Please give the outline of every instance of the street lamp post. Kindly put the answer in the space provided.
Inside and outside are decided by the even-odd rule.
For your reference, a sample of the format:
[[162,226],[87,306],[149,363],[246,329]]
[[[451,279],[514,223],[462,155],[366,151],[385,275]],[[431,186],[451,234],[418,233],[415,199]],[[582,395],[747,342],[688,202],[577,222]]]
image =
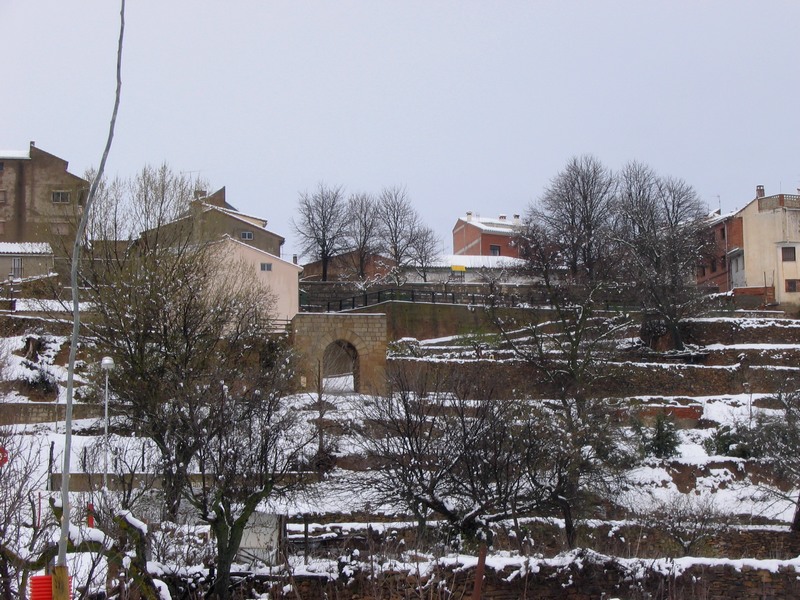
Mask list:
[[109,424],[109,414],[108,410],[109,400],[108,385],[109,373],[114,367],[114,361],[112,357],[107,356],[102,358],[101,363],[101,368],[105,373],[104,415],[104,445],[105,449],[104,460],[103,487],[106,492],[108,489],[108,484],[107,480],[108,468],[109,440],[108,428]]

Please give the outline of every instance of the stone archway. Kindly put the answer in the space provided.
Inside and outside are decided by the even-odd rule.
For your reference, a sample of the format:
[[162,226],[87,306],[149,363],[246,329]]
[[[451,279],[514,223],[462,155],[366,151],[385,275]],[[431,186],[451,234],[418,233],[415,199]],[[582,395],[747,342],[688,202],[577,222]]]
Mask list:
[[380,394],[385,390],[386,349],[387,345],[387,318],[384,314],[332,313],[298,313],[292,321],[291,332],[293,345],[299,357],[298,389],[305,391],[315,391],[320,374],[324,377],[327,362],[336,357],[351,368],[354,392]]
[[322,375],[324,382],[324,390],[330,392],[337,392],[358,391],[360,387],[360,362],[358,352],[354,345],[345,340],[338,339],[327,346],[323,352]]

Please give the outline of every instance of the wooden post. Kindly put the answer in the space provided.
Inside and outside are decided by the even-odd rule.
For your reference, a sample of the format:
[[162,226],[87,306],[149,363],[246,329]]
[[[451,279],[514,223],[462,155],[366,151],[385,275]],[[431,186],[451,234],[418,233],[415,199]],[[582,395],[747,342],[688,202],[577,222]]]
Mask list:
[[473,589],[472,600],[480,600],[484,575],[487,547],[485,543],[480,546],[478,562],[476,569],[474,587]]
[[309,560],[309,528],[308,515],[303,513],[304,537],[304,564],[308,564]]
[[52,581],[52,596],[53,600],[70,600],[70,590],[68,568],[66,565],[58,565],[53,568]]

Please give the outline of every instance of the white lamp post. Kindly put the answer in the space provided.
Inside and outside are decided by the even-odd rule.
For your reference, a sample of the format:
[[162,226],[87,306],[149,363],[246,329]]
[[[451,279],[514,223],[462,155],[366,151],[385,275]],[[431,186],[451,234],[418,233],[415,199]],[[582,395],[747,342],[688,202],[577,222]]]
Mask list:
[[104,443],[105,449],[103,483],[104,490],[108,490],[107,480],[108,466],[109,442],[108,431],[109,419],[108,406],[109,402],[108,385],[109,371],[113,369],[115,365],[112,357],[107,356],[102,358],[101,363],[101,368],[105,373],[104,417]]

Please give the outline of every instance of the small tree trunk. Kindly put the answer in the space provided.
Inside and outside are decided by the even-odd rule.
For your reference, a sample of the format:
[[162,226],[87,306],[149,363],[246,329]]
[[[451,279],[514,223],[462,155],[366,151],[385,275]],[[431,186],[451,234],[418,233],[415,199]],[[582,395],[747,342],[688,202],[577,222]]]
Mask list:
[[565,528],[565,533],[567,545],[570,550],[576,548],[577,534],[570,504],[567,500],[562,498],[558,501],[560,506],[564,520]]
[[8,561],[4,559],[0,559],[0,589],[2,589],[2,598],[5,600],[13,600],[15,596],[14,595],[11,584],[12,579]]
[[224,523],[224,519],[220,518],[212,525],[217,539],[217,573],[212,590],[211,597],[220,600],[225,600],[230,597],[231,573],[232,565],[237,554],[248,518],[239,517],[230,527]]
[[800,532],[800,498],[797,499],[795,506],[795,510],[792,522],[790,528],[791,531],[796,532]]
[[170,473],[164,472],[163,476],[164,478],[163,484],[165,507],[165,515],[166,519],[173,522],[177,522],[180,505],[181,496],[185,480],[185,476],[181,473]]
[[679,325],[676,323],[670,323],[669,327],[672,339],[673,350],[674,349],[679,351],[684,349],[683,339],[682,338]]

